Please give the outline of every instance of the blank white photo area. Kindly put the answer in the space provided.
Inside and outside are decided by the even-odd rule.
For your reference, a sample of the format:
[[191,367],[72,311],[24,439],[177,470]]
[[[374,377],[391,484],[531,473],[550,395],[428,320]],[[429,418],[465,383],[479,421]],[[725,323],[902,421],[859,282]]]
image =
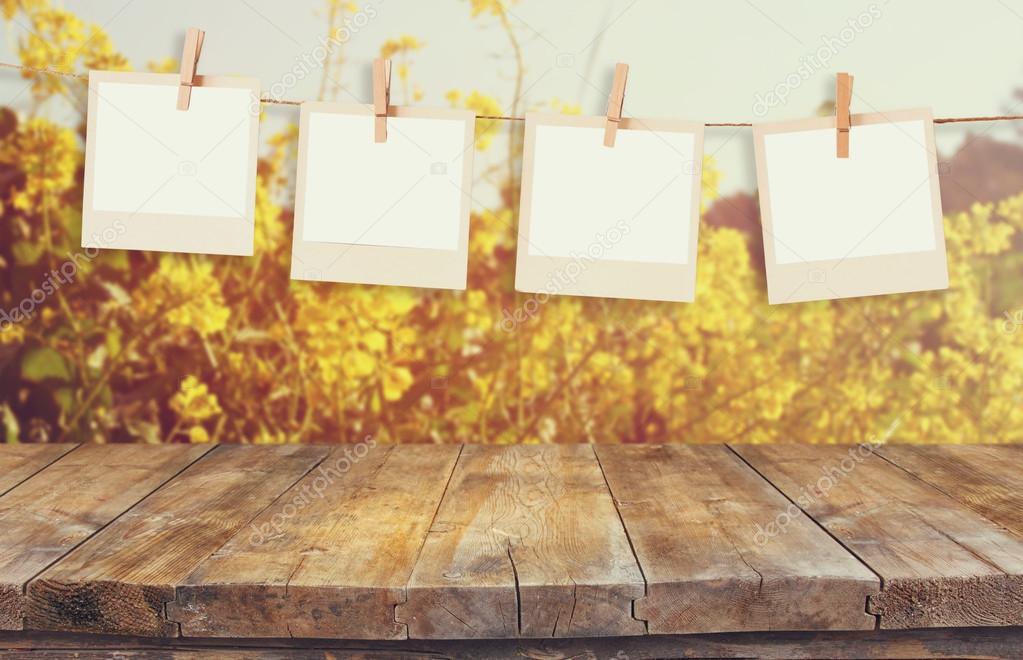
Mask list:
[[772,304],[943,289],[949,286],[932,117],[928,109],[853,115],[848,159],[836,157],[836,133],[833,117],[754,126],[754,131],[769,300]]
[[249,256],[253,255],[256,171],[260,109],[257,79],[211,76],[199,76],[187,110],[177,110],[178,75],[94,71],[90,73],[83,210],[83,247]]
[[531,114],[527,115],[516,271],[516,290],[535,293],[688,302],[695,299],[697,250],[703,149],[703,124],[682,121],[622,119],[613,148],[603,144],[606,118]]
[[386,142],[375,142],[373,107],[326,103],[307,103],[302,106],[292,267],[292,279],[450,289],[466,288],[475,116],[469,111],[395,107],[388,109]]

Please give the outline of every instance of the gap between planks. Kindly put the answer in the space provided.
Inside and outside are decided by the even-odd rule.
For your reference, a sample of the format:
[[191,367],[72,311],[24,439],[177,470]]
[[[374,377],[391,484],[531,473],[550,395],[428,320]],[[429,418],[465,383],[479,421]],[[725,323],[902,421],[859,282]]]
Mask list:
[[732,448],[827,530],[840,539],[848,549],[883,579],[883,589],[868,601],[868,612],[879,615],[881,629],[983,626],[1014,626],[1023,624],[1023,539],[956,498],[952,498],[913,471],[905,470],[882,457],[877,446],[789,445],[738,445]]
[[[395,623],[404,627],[405,631],[404,639],[410,639],[409,632],[409,628],[407,622],[398,621],[398,610],[400,606],[406,604],[408,600],[408,591],[413,571],[421,556],[426,542],[427,535],[424,534],[418,550],[406,583],[402,600],[400,603],[396,603],[392,609],[392,618]],[[465,445],[460,445],[457,455],[451,469],[446,478],[444,488],[440,497],[437,501],[428,529],[432,528],[436,522],[436,519],[442,503],[447,495],[454,474],[461,460]]]
[[175,599],[175,584],[195,560],[191,553],[219,547],[250,521],[251,517],[328,452],[322,449],[292,446],[277,448],[215,446],[128,510],[28,584],[27,593],[26,626],[43,630],[172,636],[179,630],[166,616],[167,604]]
[[[884,577],[867,564],[862,557],[807,511],[747,460],[740,453],[736,451],[730,443],[725,443],[725,447],[751,470],[794,506],[820,529],[842,547],[866,569],[876,576],[879,583],[879,591],[883,591],[885,584]],[[875,629],[879,630],[881,627],[879,614],[870,613],[870,595],[864,601],[863,609],[866,614],[875,618]]]
[[469,445],[463,452],[408,585],[408,602],[398,610],[398,618],[409,623],[409,637],[436,639],[505,637],[554,637],[645,633],[645,624],[632,616],[633,601],[644,593],[645,584],[591,446],[575,444],[504,446]]
[[[0,479],[0,497],[21,485],[79,447],[79,444],[70,444],[66,445],[18,445],[18,447],[27,448],[34,450],[39,449],[33,453],[44,453],[44,450],[53,447],[67,448],[63,451],[53,452],[53,457],[45,457],[40,461],[37,462],[21,475],[16,476],[13,480],[4,479]],[[31,457],[24,457],[22,462],[27,462],[31,461]]]
[[608,483],[645,575],[646,593],[635,605],[636,617],[647,620],[649,634],[684,634],[782,630],[873,629],[876,619],[865,612],[866,599],[878,589],[878,579],[840,545],[813,524],[793,514],[787,534],[770,544],[760,543],[754,531],[787,510],[789,502],[762,477],[722,445],[653,445],[630,447],[602,445],[596,448]]
[[[616,511],[620,523],[625,533],[632,554],[643,580],[644,592],[640,598],[646,598],[649,594],[649,582],[647,578],[642,564],[636,551],[635,544],[628,530],[621,512],[620,504],[613,491],[608,480],[607,475],[595,446],[591,445],[594,457],[601,472],[604,482]],[[633,618],[643,623],[645,633],[649,634],[650,630],[649,621],[638,617],[636,611],[636,604],[639,598],[632,600],[632,609],[631,613]]]
[[[314,470],[324,463],[331,454],[331,452],[327,452],[320,459],[298,478],[286,489],[285,489],[262,509],[255,513],[248,522],[250,524],[257,519],[263,513],[271,508],[294,488],[299,483]],[[174,590],[174,600],[164,603],[163,615],[166,620],[177,628],[177,632],[176,637],[183,638],[181,623],[170,618],[169,608],[172,604],[176,604],[180,598],[181,585],[175,585]],[[245,529],[239,526],[239,529],[218,548],[212,550],[203,561],[200,565],[211,557]]]
[[349,447],[333,448],[323,464],[294,483],[275,504],[252,518],[249,526],[264,531],[254,546],[251,537],[235,536],[212,554],[179,583],[171,615],[185,637],[344,637],[386,639],[407,639],[407,629],[395,615],[396,607],[406,600],[406,586],[425,537],[462,449],[453,445],[371,445],[341,469],[341,462],[349,459]]
[[[17,603],[5,603],[5,610],[13,606],[15,620],[10,620],[9,612],[0,613],[0,630],[7,629],[19,630],[24,628],[29,585],[47,570],[58,563],[69,554],[92,538],[155,492],[174,479],[196,462],[216,448],[212,447],[197,453],[194,459],[188,460],[177,470],[154,484],[138,498],[127,502],[121,510],[74,542],[64,547],[60,547],[59,554],[35,567],[27,566],[34,572],[20,580],[18,585],[0,585],[0,591],[11,586],[16,586],[19,590]],[[0,496],[15,493],[17,488],[29,483],[32,478],[45,479],[44,473],[55,466],[64,467],[64,463],[77,460],[88,449],[82,449],[83,445],[72,445],[68,450],[62,453]],[[73,539],[74,533],[69,531],[62,536],[62,541]],[[140,464],[134,467],[141,470],[144,466]],[[75,520],[72,515],[68,521]]]

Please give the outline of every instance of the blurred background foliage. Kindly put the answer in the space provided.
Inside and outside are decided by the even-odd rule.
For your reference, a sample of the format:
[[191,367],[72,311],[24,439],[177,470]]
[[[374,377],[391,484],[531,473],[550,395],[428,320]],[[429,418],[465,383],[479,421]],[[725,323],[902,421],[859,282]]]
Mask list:
[[[31,299],[31,316],[0,331],[0,437],[9,442],[341,442],[372,434],[383,442],[859,442],[1003,442],[1023,440],[1023,313],[1020,302],[1023,261],[1023,148],[976,135],[943,161],[942,184],[951,281],[950,291],[770,307],[766,303],[759,215],[753,195],[717,196],[722,175],[710,158],[705,164],[697,303],[689,305],[564,297],[539,301],[513,290],[522,123],[478,120],[476,187],[497,201],[472,213],[468,291],[450,292],[289,281],[296,126],[265,136],[258,170],[256,250],[252,258],[103,251],[93,259],[81,258],[80,238],[86,81],[24,72],[34,101],[26,114],[0,108],[0,306],[6,313]],[[22,65],[65,72],[133,68],[104,32],[46,0],[0,0],[4,16],[32,27],[16,44]],[[518,76],[503,90],[449,90],[447,103],[485,114],[519,114],[535,108],[578,114],[580,108],[562,100],[531,101],[523,97],[521,47],[504,0],[469,0],[465,10],[517,54]],[[396,65],[395,103],[417,103],[424,95],[415,82],[414,58],[431,47],[411,35],[397,35],[379,47]],[[322,11],[328,36],[359,8],[351,1],[327,0]],[[320,99],[337,98],[336,73],[346,64],[340,48],[323,66]],[[62,102],[81,112],[75,125],[55,125],[41,109]],[[45,281],[71,261],[75,276],[34,299]],[[174,72],[176,60],[146,63],[147,70]],[[517,309],[532,311],[525,322],[510,322]]]

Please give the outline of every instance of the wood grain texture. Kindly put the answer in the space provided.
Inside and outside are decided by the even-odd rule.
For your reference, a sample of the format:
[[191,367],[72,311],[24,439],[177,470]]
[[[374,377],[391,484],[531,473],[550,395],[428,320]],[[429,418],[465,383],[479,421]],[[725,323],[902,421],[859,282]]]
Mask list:
[[401,445],[383,446],[356,445],[337,449],[293,489],[294,496],[283,498],[253,521],[254,533],[239,535],[203,563],[178,590],[177,602],[168,606],[168,618],[180,622],[183,636],[296,637],[379,639],[406,639],[407,627],[394,621],[394,607],[405,600],[405,589],[459,454],[460,446]]
[[644,624],[632,617],[633,600],[644,594],[644,582],[591,447],[586,445],[465,446],[409,584],[407,603],[396,607],[396,619],[407,624],[411,638],[553,637],[644,634]]
[[0,495],[6,492],[76,447],[74,444],[14,444],[0,446]]
[[1023,537],[1023,446],[1017,445],[886,445],[878,448],[877,453],[978,512],[986,518]]
[[[725,446],[643,446],[597,445],[596,452],[647,581],[646,596],[636,601],[635,616],[647,620],[650,634],[730,632],[774,630],[862,630],[875,628],[876,618],[866,613],[867,598],[879,590],[878,578]],[[786,533],[768,537],[764,529],[777,520],[787,520]]]
[[[148,636],[154,652],[216,654],[279,637],[273,648],[325,653],[473,657],[574,657],[578,654],[639,657],[693,656],[912,657],[998,654],[1018,647],[1023,623],[1023,555],[1020,447],[883,447],[865,451],[833,446],[713,446],[372,446],[358,457],[355,447],[221,447],[183,446],[82,446],[32,467],[0,446],[0,465],[26,471],[0,499],[0,610],[10,626],[44,630]],[[885,630],[841,633],[822,629],[863,627],[871,613]],[[0,639],[27,639],[35,633],[0,632]],[[819,629],[805,634],[772,630]]]
[[880,616],[880,627],[887,629],[901,628],[1023,625],[1023,541],[954,499],[874,454],[869,447],[769,445],[738,445],[733,448],[822,525],[882,578],[882,592],[870,598],[869,611]]
[[1023,641],[1023,627],[997,628],[933,629],[884,631],[774,632],[552,639],[357,641],[353,640],[148,638],[50,633],[0,633],[0,658],[15,658],[139,658],[167,660],[185,658],[304,660],[359,660],[375,658],[382,660],[408,660],[414,658],[473,660],[517,659],[522,660],[661,660],[673,658],[728,658],[778,660],[830,658],[836,660],[949,658],[1019,659]]
[[21,629],[23,625],[25,585],[35,576],[109,522],[130,508],[205,453],[209,448],[180,445],[151,446],[137,445],[85,445],[63,456],[0,497],[0,629]]
[[26,627],[44,630],[150,635],[176,635],[179,627],[165,619],[165,604],[173,600],[175,587],[209,556],[323,459],[330,450],[320,447],[291,445],[275,447],[219,446],[147,499],[88,540],[28,585]]

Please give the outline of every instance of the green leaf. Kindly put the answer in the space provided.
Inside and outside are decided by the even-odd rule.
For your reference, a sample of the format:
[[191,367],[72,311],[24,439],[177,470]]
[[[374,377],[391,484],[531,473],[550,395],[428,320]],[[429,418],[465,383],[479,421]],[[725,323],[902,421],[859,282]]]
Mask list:
[[26,266],[36,265],[44,253],[44,245],[41,243],[35,243],[28,241],[18,241],[11,246],[11,253],[17,265]]
[[63,413],[66,415],[74,408],[75,401],[74,396],[74,391],[69,387],[60,387],[53,391],[53,397],[55,401],[60,407]]
[[125,271],[130,269],[129,251],[125,250],[116,250],[109,249],[101,250],[97,262],[107,266],[116,270]]
[[108,355],[115,356],[119,354],[122,348],[122,332],[117,328],[111,327],[106,336],[106,346]]
[[125,419],[125,426],[130,434],[135,438],[139,439],[148,444],[159,444],[162,440],[160,427],[153,423],[136,419]]
[[22,360],[21,367],[22,378],[28,381],[37,383],[51,379],[66,382],[71,381],[73,375],[70,365],[59,352],[49,348],[37,348],[28,352]]
[[0,415],[2,415],[2,423],[4,431],[5,442],[10,443],[18,443],[20,432],[20,426],[16,416],[8,405],[5,403],[0,406]]
[[65,230],[69,245],[77,246],[81,246],[82,242],[81,237],[81,229],[82,225],[81,218],[82,210],[80,204],[67,204],[60,211],[61,217],[60,221],[62,226]]

